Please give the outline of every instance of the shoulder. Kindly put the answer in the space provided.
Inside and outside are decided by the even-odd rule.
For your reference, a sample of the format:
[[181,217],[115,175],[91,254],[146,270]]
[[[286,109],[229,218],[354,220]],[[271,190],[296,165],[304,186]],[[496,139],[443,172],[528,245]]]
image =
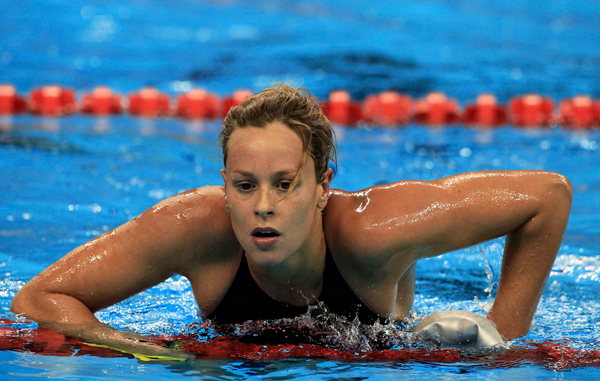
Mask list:
[[218,186],[208,186],[190,190],[163,200],[150,208],[135,219],[141,223],[145,223],[160,229],[173,229],[178,227],[195,226],[201,222],[203,230],[214,228],[219,229],[221,225],[227,225],[226,221],[230,221],[228,215],[225,209],[226,203],[224,197],[223,188]]
[[[168,198],[158,203],[145,212],[165,216],[172,215],[175,213],[181,213],[185,212],[187,217],[199,217],[206,216],[208,212],[212,217],[220,212],[226,212],[225,207],[226,204],[224,196],[224,191],[222,186],[206,186],[187,191]],[[222,211],[218,209],[222,207]]]
[[190,190],[163,200],[143,213],[131,222],[140,226],[147,232],[151,233],[156,240],[160,240],[162,244],[169,242],[175,247],[179,247],[180,253],[186,257],[198,257],[198,255],[217,255],[227,252],[236,252],[239,245],[232,229],[229,214],[225,209],[226,205],[222,186],[207,186]]
[[441,210],[449,210],[443,205],[454,204],[456,196],[447,191],[447,184],[439,181],[401,181],[393,183],[375,186],[354,192],[335,191],[331,198],[331,204],[327,205],[324,223],[325,237],[333,255],[343,255],[345,260],[363,268],[370,267],[378,271],[382,268],[406,268],[431,248],[430,233]]
[[[333,191],[324,214],[324,223],[326,236],[331,243],[344,246],[345,251],[353,251],[349,248],[360,248],[364,255],[371,253],[375,255],[382,250],[387,250],[383,246],[386,230],[397,230],[403,223],[402,217],[422,208],[421,201],[434,184],[422,181],[403,181],[394,183],[376,186],[353,192],[349,192],[338,190]],[[394,242],[398,243],[398,238],[395,234]]]

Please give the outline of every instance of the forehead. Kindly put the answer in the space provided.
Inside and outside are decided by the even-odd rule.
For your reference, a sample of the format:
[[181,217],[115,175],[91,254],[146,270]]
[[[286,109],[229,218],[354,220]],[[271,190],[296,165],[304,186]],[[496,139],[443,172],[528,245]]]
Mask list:
[[228,146],[229,152],[235,147],[247,143],[251,143],[254,145],[278,143],[291,147],[298,144],[302,151],[302,142],[299,136],[290,128],[286,125],[280,122],[275,122],[262,127],[257,127],[249,126],[235,129],[231,134],[229,139]]
[[264,127],[249,127],[239,128],[232,132],[228,142],[228,149],[227,166],[252,166],[260,164],[276,167],[287,166],[291,166],[297,169],[301,160],[303,151],[302,141],[296,133],[284,124],[277,122],[268,125]]

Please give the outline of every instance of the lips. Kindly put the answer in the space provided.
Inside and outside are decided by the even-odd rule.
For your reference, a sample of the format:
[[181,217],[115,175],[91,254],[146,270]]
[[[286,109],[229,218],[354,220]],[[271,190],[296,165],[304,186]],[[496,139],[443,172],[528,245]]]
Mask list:
[[282,235],[276,229],[268,227],[260,227],[255,229],[251,232],[252,240],[255,245],[259,246],[264,248],[272,246],[278,239]]

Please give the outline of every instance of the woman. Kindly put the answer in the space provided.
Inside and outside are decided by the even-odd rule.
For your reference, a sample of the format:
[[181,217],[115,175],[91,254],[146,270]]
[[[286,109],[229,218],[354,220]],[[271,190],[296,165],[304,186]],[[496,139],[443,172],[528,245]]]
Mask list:
[[[488,316],[506,339],[526,335],[568,222],[572,191],[568,180],[557,173],[520,171],[468,173],[432,181],[405,181],[352,192],[331,189],[332,171],[327,162],[335,157],[332,127],[316,102],[296,90],[281,84],[251,98],[231,110],[223,122],[221,138],[225,168],[221,172],[225,185],[200,188],[166,199],[133,220],[81,246],[35,277],[20,290],[12,302],[12,310],[55,330],[89,341],[139,353],[163,354],[171,351],[145,342],[142,336],[119,332],[97,321],[93,313],[142,291],[177,273],[188,277],[200,309],[207,316],[223,322],[298,315],[320,298],[335,312],[370,320],[380,317],[397,320],[406,317],[414,301],[415,262],[507,234],[498,293]],[[244,302],[257,308],[236,308]]]

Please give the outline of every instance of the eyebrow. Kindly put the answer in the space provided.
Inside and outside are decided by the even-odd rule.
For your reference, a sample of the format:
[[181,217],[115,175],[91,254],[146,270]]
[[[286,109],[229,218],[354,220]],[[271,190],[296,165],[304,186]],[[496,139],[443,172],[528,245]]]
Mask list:
[[[291,175],[294,176],[298,172],[297,169],[291,169],[289,170],[285,170],[277,171],[274,175],[275,177],[279,177],[287,175]],[[233,174],[238,174],[242,176],[254,178],[255,177],[253,173],[247,171],[239,170],[235,170],[234,169]]]

